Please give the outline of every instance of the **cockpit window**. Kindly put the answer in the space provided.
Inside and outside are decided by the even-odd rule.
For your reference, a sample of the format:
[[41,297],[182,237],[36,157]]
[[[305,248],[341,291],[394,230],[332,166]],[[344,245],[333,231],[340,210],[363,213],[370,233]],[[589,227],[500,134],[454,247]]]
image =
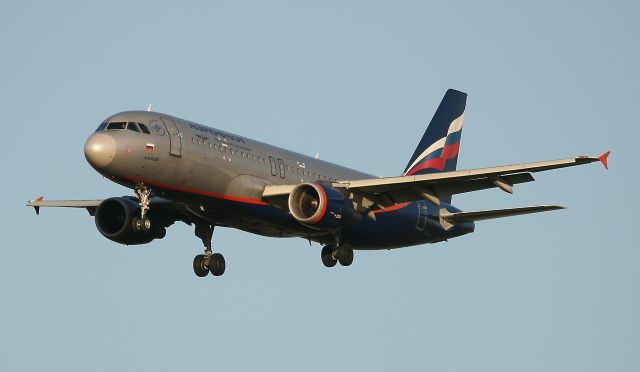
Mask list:
[[150,132],[148,128],[145,124],[139,123],[138,124],[138,125],[143,133],[148,134],[150,134]]
[[120,130],[125,129],[127,123],[125,122],[112,122],[108,124],[107,130]]
[[95,131],[110,130],[123,130],[125,129],[140,133],[141,132],[145,134],[151,134],[147,125],[141,123],[131,122],[113,122],[109,123],[104,121]]
[[108,123],[109,122],[104,122],[102,123],[101,123],[99,127],[96,130],[96,132],[101,131],[105,129]]
[[128,122],[127,127],[127,129],[132,131],[139,132],[140,132],[140,130],[135,122]]

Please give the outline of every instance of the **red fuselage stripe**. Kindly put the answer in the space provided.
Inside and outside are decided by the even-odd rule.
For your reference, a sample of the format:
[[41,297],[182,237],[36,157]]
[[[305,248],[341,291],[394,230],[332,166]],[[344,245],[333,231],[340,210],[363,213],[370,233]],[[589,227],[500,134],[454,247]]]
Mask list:
[[135,182],[141,182],[150,185],[172,190],[193,194],[211,197],[226,200],[250,204],[257,205],[270,205],[262,200],[239,197],[230,195],[222,194],[190,188],[181,186],[177,186],[160,182],[153,181],[145,179],[130,178],[126,178],[127,180]]

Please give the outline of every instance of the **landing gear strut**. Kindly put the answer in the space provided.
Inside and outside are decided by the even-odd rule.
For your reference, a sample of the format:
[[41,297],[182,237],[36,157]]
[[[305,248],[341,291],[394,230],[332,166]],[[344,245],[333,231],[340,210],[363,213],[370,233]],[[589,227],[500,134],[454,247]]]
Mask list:
[[139,232],[147,232],[151,231],[152,225],[150,218],[147,215],[149,208],[150,201],[151,197],[151,192],[143,183],[139,182],[135,186],[134,191],[138,199],[141,210],[141,217],[134,217],[132,222],[134,231]]
[[199,277],[203,277],[207,276],[209,272],[214,276],[220,276],[224,273],[226,266],[225,260],[223,255],[219,253],[212,253],[212,238],[215,226],[208,224],[196,224],[195,231],[196,236],[202,240],[205,248],[204,254],[197,255],[194,259],[193,264],[194,273]]

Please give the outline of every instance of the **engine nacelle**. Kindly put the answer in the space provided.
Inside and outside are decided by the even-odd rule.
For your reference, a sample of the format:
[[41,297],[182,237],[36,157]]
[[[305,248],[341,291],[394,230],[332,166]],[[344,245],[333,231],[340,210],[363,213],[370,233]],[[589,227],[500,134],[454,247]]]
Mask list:
[[164,232],[164,228],[159,226],[154,226],[150,232],[136,232],[133,228],[133,218],[140,216],[140,207],[136,201],[126,197],[113,197],[103,201],[97,208],[95,214],[95,223],[98,230],[103,236],[113,241],[121,244],[130,245],[146,244],[157,238],[161,238]]
[[296,186],[290,194],[288,201],[288,206],[292,215],[297,221],[306,226],[318,229],[335,229],[340,228],[350,223],[356,222],[359,216],[354,208],[352,203],[344,194],[337,190],[319,183],[304,183]]

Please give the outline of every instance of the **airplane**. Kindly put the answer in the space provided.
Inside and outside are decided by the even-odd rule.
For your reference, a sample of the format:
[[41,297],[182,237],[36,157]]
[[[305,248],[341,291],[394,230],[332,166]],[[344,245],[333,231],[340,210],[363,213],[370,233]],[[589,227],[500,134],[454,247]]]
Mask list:
[[466,93],[449,89],[443,98],[401,176],[381,178],[231,133],[165,114],[149,111],[126,111],[111,116],[103,121],[85,143],[84,152],[87,162],[98,172],[110,180],[133,190],[135,195],[93,200],[45,200],[41,197],[26,203],[39,214],[41,207],[61,207],[84,208],[94,217],[97,230],[106,238],[124,245],[145,244],[165,237],[167,228],[178,221],[195,226],[195,234],[203,243],[204,251],[193,259],[193,270],[198,277],[223,275],[226,267],[224,256],[211,250],[214,227],[229,227],[269,237],[298,237],[321,244],[321,261],[327,267],[352,265],[355,250],[392,249],[439,242],[474,232],[476,221],[562,209],[555,204],[493,210],[463,211],[452,205],[452,195],[493,188],[512,193],[514,185],[534,181],[533,173],[600,161],[607,170],[609,151],[598,157],[580,156],[564,159],[467,170],[456,170],[467,97]]

